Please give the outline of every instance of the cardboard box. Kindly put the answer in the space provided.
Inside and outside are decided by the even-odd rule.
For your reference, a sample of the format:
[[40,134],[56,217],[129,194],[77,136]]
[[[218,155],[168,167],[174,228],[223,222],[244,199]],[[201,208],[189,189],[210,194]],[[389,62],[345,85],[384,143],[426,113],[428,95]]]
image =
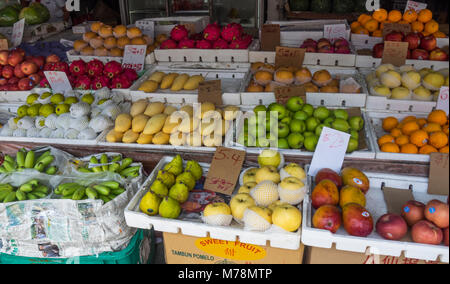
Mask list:
[[198,238],[177,234],[163,233],[166,262],[168,264],[303,264],[304,248],[302,244],[299,250],[286,250],[269,247],[264,247],[248,244],[211,239],[212,238]]
[[366,254],[349,252],[336,250],[335,248],[329,249],[320,248],[314,247],[305,247],[305,264],[444,264],[437,261],[427,261],[415,259],[407,258],[403,256],[399,257],[389,256],[372,255]]

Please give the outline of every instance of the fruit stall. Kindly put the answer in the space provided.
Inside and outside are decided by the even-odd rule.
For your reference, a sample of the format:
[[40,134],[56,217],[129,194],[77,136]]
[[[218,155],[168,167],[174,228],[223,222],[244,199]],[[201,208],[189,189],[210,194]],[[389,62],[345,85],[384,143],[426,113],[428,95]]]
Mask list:
[[449,129],[448,97],[449,83],[449,48],[448,25],[442,24],[433,7],[411,1],[401,9],[389,6],[369,9],[358,1],[299,1],[289,1],[280,7],[286,16],[278,18],[260,16],[264,1],[256,1],[255,15],[231,7],[225,16],[216,14],[229,8],[207,0],[210,9],[181,14],[188,1],[177,1],[175,16],[158,7],[150,17],[139,17],[121,2],[122,24],[90,20],[69,30],[52,27],[46,36],[60,38],[61,42],[46,42],[42,34],[45,25],[54,25],[45,6],[36,2],[25,8],[15,5],[0,5],[0,127],[0,264],[58,263],[63,264],[193,264],[351,264],[449,263],[449,174],[448,165]]

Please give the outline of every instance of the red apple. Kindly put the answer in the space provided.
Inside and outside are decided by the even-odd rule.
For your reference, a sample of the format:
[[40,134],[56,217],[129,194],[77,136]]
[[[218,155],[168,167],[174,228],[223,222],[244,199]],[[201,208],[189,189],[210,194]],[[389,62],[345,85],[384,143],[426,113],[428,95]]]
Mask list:
[[450,227],[449,226],[449,205],[445,203],[438,200],[431,200],[427,205],[425,208],[425,217],[428,221],[432,222],[438,227],[442,229]]
[[53,54],[48,56],[47,55],[46,62],[47,63],[56,63],[60,62],[60,58],[57,55]]
[[44,56],[36,56],[31,59],[32,63],[33,62],[37,65],[39,69],[42,69],[44,67],[46,59]]
[[4,78],[0,78],[0,86],[4,86],[7,85],[8,81],[8,80]]
[[408,226],[405,220],[400,216],[396,214],[388,214],[381,216],[376,225],[376,230],[379,235],[386,239],[391,240],[399,240],[403,238],[407,234],[408,230]]
[[444,244],[447,246],[449,246],[449,228],[446,228],[444,231]]
[[330,47],[332,46],[331,42],[327,39],[324,38],[320,39],[317,43],[317,48],[320,49],[323,47],[327,46]]
[[448,60],[448,56],[446,52],[439,48],[435,48],[430,54],[429,59],[435,61],[446,61]]
[[315,178],[315,183],[318,184],[322,181],[325,180],[329,180],[333,182],[337,187],[339,190],[342,186],[342,179],[339,174],[338,174],[332,170],[325,168],[327,169],[323,169],[318,172]]
[[390,33],[385,36],[385,41],[391,41],[402,42],[404,37],[403,33],[394,31]]
[[20,90],[17,84],[8,84],[7,91],[20,91]]
[[410,49],[408,49],[407,54],[407,59],[411,59],[412,54]]
[[18,82],[18,86],[21,91],[26,91],[30,90],[34,87],[34,83],[28,78],[23,78]]
[[13,77],[14,75],[14,67],[8,65],[4,67],[2,71],[2,76],[7,79],[9,79]]
[[384,43],[378,43],[380,44],[376,44],[373,49],[373,54],[371,55],[375,58],[381,58],[383,57],[384,49]]
[[41,81],[43,77],[36,73],[37,74],[33,74],[27,77],[35,84],[35,85],[39,83],[41,82],[39,81]]
[[437,42],[436,38],[432,35],[424,37],[421,41],[420,48],[421,48],[429,52],[433,50],[437,47]]
[[418,60],[428,60],[429,56],[428,52],[426,50],[420,49],[416,49],[412,51],[411,55],[411,59]]
[[9,52],[5,50],[4,51],[0,51],[0,65],[4,66],[8,64],[8,62]]
[[306,49],[306,52],[309,53],[316,53],[317,51],[316,47],[315,47],[311,45],[307,46],[300,47]]
[[11,51],[16,52],[18,52],[24,59],[26,55],[25,49],[24,51],[22,48],[21,48],[16,48]]
[[432,223],[428,221],[423,220],[414,225],[411,232],[413,241],[417,243],[427,244],[434,245],[439,245],[442,243],[443,239],[443,233],[441,229],[436,226]]
[[308,45],[317,47],[315,46],[317,46],[317,42],[315,40],[311,39],[306,39],[303,43],[303,45],[307,46]]
[[28,76],[35,73],[39,70],[38,66],[33,62],[31,61],[27,61],[21,64],[21,69],[24,74]]
[[14,75],[19,78],[24,78],[26,76],[22,71],[22,67],[21,69],[22,64],[19,64],[15,66],[14,69]]
[[342,38],[339,39],[337,39],[334,43],[334,47],[336,48],[340,48],[338,47],[344,46],[349,47],[349,43],[346,39]]
[[350,48],[349,47],[349,46],[342,45],[338,47],[335,47],[335,53],[340,54],[350,54],[351,52]]
[[402,211],[402,216],[406,221],[409,226],[413,226],[414,225],[420,221],[425,220],[425,215],[424,211],[426,206],[422,203],[417,201],[413,200],[409,201],[403,206]]
[[8,64],[13,67],[14,67],[22,62],[24,58],[21,53],[17,51],[14,51],[10,53],[8,59]]
[[417,33],[410,33],[404,38],[404,42],[408,42],[409,44],[409,50],[413,50],[418,48],[420,44],[420,38]]
[[9,85],[13,85],[17,84],[20,80],[20,78],[14,77],[13,77],[9,79],[8,82]]

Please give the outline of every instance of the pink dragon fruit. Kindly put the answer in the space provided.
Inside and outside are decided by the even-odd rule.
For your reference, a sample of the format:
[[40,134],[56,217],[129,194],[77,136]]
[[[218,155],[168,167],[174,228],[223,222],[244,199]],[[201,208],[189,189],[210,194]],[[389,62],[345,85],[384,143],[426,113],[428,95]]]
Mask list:
[[189,34],[189,32],[184,25],[178,25],[172,29],[171,34],[171,38],[177,42],[182,40],[183,39],[188,38]]
[[212,42],[213,42],[217,41],[220,37],[221,33],[221,29],[219,25],[216,23],[212,24],[209,24],[205,29],[203,32],[203,38]]
[[127,89],[131,87],[131,83],[126,76],[122,75],[116,77],[111,81],[110,88],[113,89]]
[[77,89],[84,90],[88,90],[91,88],[92,82],[89,76],[85,75],[82,75],[76,79],[75,88]]
[[195,33],[197,34],[193,34],[188,38],[195,41],[197,41],[202,40],[203,38],[203,33]]
[[68,74],[70,73],[70,69],[68,63],[64,62],[56,62],[58,63],[54,63],[54,70],[52,71],[66,72],[64,73]]
[[171,39],[169,39],[161,43],[160,49],[176,49],[178,45],[177,46],[177,42]]
[[97,77],[93,80],[91,85],[94,90],[98,90],[100,89],[109,87],[110,79],[109,77],[104,75],[105,76],[101,76]]
[[248,44],[240,39],[236,39],[232,41],[229,45],[229,49],[246,49],[248,48]]
[[132,83],[138,79],[139,78],[137,73],[136,70],[128,68],[126,68],[125,70],[124,68],[122,75],[127,77],[130,82]]
[[253,37],[249,34],[241,34],[241,40],[247,44],[249,46],[253,41]]
[[103,74],[104,65],[100,60],[94,59],[87,64],[87,74],[92,77],[97,77]]
[[212,49],[212,45],[210,41],[204,39],[204,40],[197,41],[196,46],[197,49]]
[[302,45],[305,46],[312,46],[317,47],[317,42],[314,40],[310,38],[308,39],[306,39],[303,43]]
[[110,61],[104,66],[103,73],[105,75],[111,79],[120,74],[121,72],[122,74],[122,65],[116,61]]
[[244,29],[242,25],[237,23],[230,23],[229,26],[237,28],[241,34],[244,32]]
[[47,63],[44,65],[44,69],[42,70],[47,71],[54,71],[55,67],[55,63]]
[[76,83],[77,77],[73,75],[69,74],[68,77],[70,83],[72,87],[73,88],[74,88]]
[[239,39],[241,35],[241,31],[238,26],[231,24],[228,25],[222,29],[221,36],[222,38],[228,42],[232,42],[234,40]]
[[178,47],[180,49],[191,49],[195,48],[196,42],[195,40],[188,39],[184,39],[179,42]]
[[342,38],[337,39],[334,43],[334,45],[336,49],[342,46],[344,46],[349,47],[349,43],[346,39]]
[[213,47],[213,49],[228,49],[228,44],[225,40],[221,39],[218,39],[218,40],[214,42]]
[[86,63],[82,60],[77,60],[72,62],[69,69],[70,69],[70,73],[75,76],[79,76],[87,74],[86,73]]
[[349,46],[342,45],[338,47],[334,47],[335,53],[340,54],[350,54],[351,52],[350,48],[349,47]]
[[39,84],[41,88],[50,88],[50,85],[47,79],[45,78],[43,78],[40,83],[41,84]]

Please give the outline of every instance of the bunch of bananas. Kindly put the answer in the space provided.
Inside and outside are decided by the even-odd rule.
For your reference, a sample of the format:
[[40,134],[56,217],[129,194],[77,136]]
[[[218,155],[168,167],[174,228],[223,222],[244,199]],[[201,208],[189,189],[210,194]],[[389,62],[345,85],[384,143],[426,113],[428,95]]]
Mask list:
[[134,178],[139,177],[140,173],[141,166],[130,166],[134,163],[133,159],[129,158],[122,159],[122,156],[115,156],[110,159],[106,154],[102,154],[100,160],[100,161],[94,156],[91,157],[89,165],[86,167],[80,167],[76,170],[83,173],[94,173],[109,172],[121,174],[120,175],[125,178]]
[[18,201],[33,200],[45,198],[49,193],[49,189],[47,186],[43,185],[37,180],[33,179],[24,184],[17,188],[16,188],[9,184],[0,184],[0,202],[7,203]]
[[36,160],[36,155],[34,151],[28,151],[25,149],[20,149],[16,155],[16,159],[8,155],[5,155],[3,164],[0,168],[0,173],[10,173],[24,170],[25,169],[34,169],[42,173],[45,173],[49,175],[54,175],[58,172],[58,168],[55,166],[49,166],[55,159],[50,150],[44,153],[38,158]]
[[76,183],[70,183],[60,184],[55,190],[55,194],[62,196],[62,199],[69,199],[77,201],[89,199],[94,200],[98,199],[102,200],[105,204],[111,201],[126,191],[120,184],[119,182],[112,181],[108,181],[97,184],[93,184],[87,187]]

